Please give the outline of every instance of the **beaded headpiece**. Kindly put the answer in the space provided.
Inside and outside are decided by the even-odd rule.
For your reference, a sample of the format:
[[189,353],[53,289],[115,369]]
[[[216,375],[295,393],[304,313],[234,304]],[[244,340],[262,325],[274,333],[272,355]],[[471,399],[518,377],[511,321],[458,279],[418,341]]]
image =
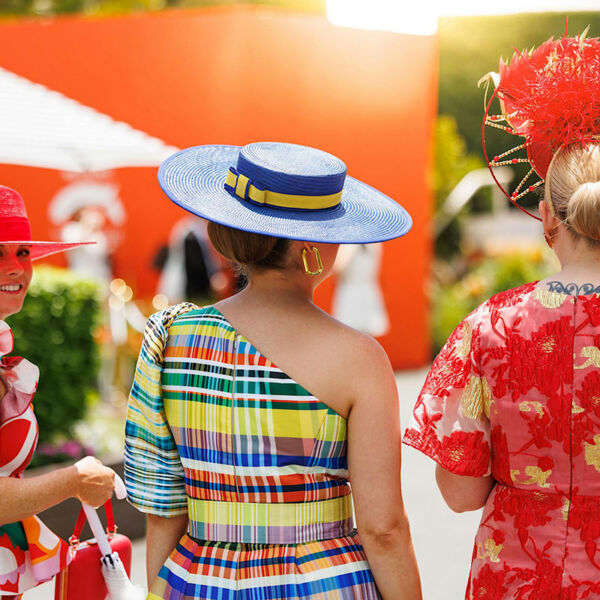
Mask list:
[[[486,161],[495,182],[514,205],[532,217],[540,219],[517,202],[544,182],[552,159],[557,151],[571,144],[597,142],[600,134],[600,42],[597,38],[587,39],[587,28],[582,35],[555,40],[551,38],[535,50],[520,52],[516,51],[510,64],[500,60],[499,74],[488,74],[479,83],[493,81],[496,87],[488,102],[486,93],[485,113],[482,129],[483,149]],[[485,137],[487,127],[492,127],[525,139],[520,144],[490,159],[487,152]],[[526,163],[531,167],[510,195],[495,177],[493,167]],[[491,113],[493,102],[497,97],[500,105],[500,114]]]

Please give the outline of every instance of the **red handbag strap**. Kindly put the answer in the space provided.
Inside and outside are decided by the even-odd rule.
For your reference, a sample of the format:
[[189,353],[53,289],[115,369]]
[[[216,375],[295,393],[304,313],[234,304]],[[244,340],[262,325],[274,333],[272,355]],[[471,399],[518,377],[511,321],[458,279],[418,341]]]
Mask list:
[[69,539],[69,543],[72,545],[78,544],[86,519],[84,511],[82,507],[79,513],[74,529],[73,533]]
[[107,525],[106,529],[109,534],[113,534],[117,532],[117,527],[115,523],[112,505],[110,498],[104,505],[105,512],[107,521]]
[[[82,531],[86,521],[85,513],[82,506],[80,511],[74,528],[73,533],[69,539],[69,543],[72,545],[78,545]],[[115,523],[111,500],[110,499],[104,504],[105,514],[106,512],[107,525],[106,529],[109,535],[113,535],[117,532],[117,527]]]

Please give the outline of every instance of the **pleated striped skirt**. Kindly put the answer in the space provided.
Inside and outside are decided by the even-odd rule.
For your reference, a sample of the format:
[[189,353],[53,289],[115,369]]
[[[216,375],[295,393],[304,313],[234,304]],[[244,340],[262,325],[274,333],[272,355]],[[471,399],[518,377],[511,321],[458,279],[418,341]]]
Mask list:
[[186,534],[166,561],[152,587],[146,600],[381,600],[358,535],[354,534],[346,537],[306,543],[282,545],[217,542],[195,540]]

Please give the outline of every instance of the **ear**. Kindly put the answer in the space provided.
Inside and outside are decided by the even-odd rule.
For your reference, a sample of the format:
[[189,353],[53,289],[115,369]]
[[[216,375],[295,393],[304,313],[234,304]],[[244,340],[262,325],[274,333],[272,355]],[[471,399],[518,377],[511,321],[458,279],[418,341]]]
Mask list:
[[546,200],[541,200],[538,206],[543,225],[544,233],[548,235],[552,235],[556,228],[559,223],[552,213],[550,208]]

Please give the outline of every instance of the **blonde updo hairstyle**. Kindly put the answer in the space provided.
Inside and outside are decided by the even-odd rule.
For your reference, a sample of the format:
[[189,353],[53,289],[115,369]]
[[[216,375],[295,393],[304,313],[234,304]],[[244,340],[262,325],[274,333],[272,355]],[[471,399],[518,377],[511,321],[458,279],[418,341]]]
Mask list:
[[560,149],[555,154],[548,170],[545,189],[545,199],[548,203],[554,216],[565,225],[573,237],[577,239],[585,239],[589,245],[600,247],[600,148],[597,142],[585,145],[575,145]]
[[215,249],[226,258],[234,262],[246,276],[253,272],[271,269],[280,270],[285,270],[289,264],[288,255],[291,240],[244,231],[209,221],[207,231],[210,239]]

